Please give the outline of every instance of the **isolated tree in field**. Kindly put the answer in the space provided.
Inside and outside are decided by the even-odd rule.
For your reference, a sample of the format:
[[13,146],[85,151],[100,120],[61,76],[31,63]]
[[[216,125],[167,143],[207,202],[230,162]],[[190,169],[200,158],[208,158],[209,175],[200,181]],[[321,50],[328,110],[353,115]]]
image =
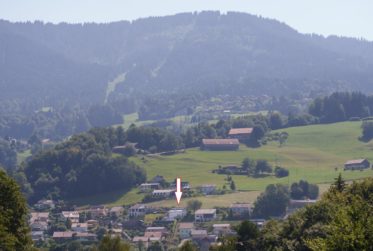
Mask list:
[[288,134],[287,132],[281,132],[279,136],[278,142],[279,140],[280,147],[284,145],[285,144],[287,140],[289,135]]
[[236,186],[234,181],[232,180],[230,184],[230,186],[231,190],[235,191],[236,190]]
[[364,121],[362,124],[362,134],[361,139],[365,141],[370,141],[373,137],[373,122],[371,121]]
[[344,179],[342,177],[341,172],[338,177],[335,180],[334,184],[332,186],[333,189],[339,192],[341,192],[345,189],[346,185]]
[[187,209],[194,212],[201,208],[202,204],[202,202],[198,200],[191,200],[189,201],[188,201],[187,205]]
[[20,191],[19,187],[14,180],[9,177],[4,171],[0,169],[0,250],[4,251],[23,250],[30,250],[32,242],[29,235],[29,229],[26,222],[27,214],[27,208],[25,200]]
[[256,164],[255,170],[255,174],[266,173],[270,173],[272,172],[272,168],[270,164],[269,165],[268,161],[264,160],[258,160]]
[[254,171],[256,163],[255,161],[249,158],[246,158],[242,161],[241,168],[248,171],[248,174],[252,174]]

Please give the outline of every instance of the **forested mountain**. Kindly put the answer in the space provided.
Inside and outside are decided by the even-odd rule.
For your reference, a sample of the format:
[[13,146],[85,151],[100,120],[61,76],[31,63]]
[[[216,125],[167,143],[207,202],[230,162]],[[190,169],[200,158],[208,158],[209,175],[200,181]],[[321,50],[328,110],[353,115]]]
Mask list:
[[[202,13],[185,13],[172,16],[144,18],[131,22],[124,21],[104,24],[87,23],[83,24],[46,24],[41,22],[15,23],[0,20],[0,82],[1,114],[29,113],[44,107],[52,107],[58,112],[62,106],[67,109],[83,110],[86,114],[91,106],[107,104],[120,113],[127,113],[137,111],[145,115],[153,113],[152,107],[158,110],[164,105],[167,109],[162,116],[167,117],[180,113],[186,113],[188,108],[207,97],[224,94],[235,95],[263,95],[285,96],[295,92],[330,92],[336,90],[349,90],[372,91],[373,87],[373,43],[356,39],[333,37],[326,38],[315,35],[305,35],[278,21],[241,13],[200,12]],[[101,121],[91,119],[90,125],[102,125]],[[160,115],[142,116],[153,119]]]

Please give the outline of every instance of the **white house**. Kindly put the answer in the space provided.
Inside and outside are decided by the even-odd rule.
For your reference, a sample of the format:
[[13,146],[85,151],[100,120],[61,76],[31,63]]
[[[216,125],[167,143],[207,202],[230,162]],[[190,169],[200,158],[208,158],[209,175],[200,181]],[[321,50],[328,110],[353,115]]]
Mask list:
[[173,195],[175,191],[176,190],[170,189],[167,189],[163,190],[154,190],[152,193],[153,197],[166,198],[167,198]]
[[147,192],[151,191],[155,189],[159,189],[160,188],[160,184],[158,183],[142,183],[139,187],[139,189],[143,192]]
[[129,212],[129,216],[132,217],[137,217],[144,216],[146,213],[147,207],[143,204],[137,204],[135,205],[131,207],[130,206]]
[[173,221],[177,219],[181,219],[185,217],[187,213],[186,209],[184,208],[174,208],[170,210],[169,210],[167,214],[166,220],[171,221]]
[[77,211],[62,211],[62,217],[64,220],[71,219],[69,220],[73,223],[78,223],[79,221],[79,212]]

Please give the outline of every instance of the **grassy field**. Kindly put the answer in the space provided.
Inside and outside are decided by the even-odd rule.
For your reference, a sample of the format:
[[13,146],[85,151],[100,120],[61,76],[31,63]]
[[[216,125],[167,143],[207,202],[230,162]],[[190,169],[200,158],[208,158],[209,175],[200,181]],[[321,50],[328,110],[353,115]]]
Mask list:
[[[260,191],[251,191],[247,192],[238,192],[221,195],[213,195],[201,197],[197,197],[189,198],[182,199],[179,206],[184,207],[186,206],[189,200],[197,199],[202,202],[202,208],[225,207],[229,207],[233,203],[239,202],[244,203],[253,203],[257,197],[260,193]],[[178,206],[175,200],[171,198],[171,200],[160,201],[149,203],[150,206],[157,207],[174,207]]]
[[17,153],[17,165],[19,165],[29,157],[31,156],[31,150],[28,150],[23,152]]
[[[373,161],[373,142],[365,143],[357,140],[361,133],[360,122],[345,122],[326,125],[319,125],[291,128],[281,130],[289,133],[289,139],[282,148],[276,141],[262,147],[254,149],[241,145],[239,151],[233,152],[229,151],[215,152],[201,151],[197,148],[189,149],[184,153],[171,156],[138,157],[132,158],[137,164],[145,168],[149,179],[158,174],[163,176],[170,181],[180,176],[184,181],[189,181],[193,188],[203,184],[216,184],[221,189],[226,182],[225,175],[213,174],[211,171],[221,165],[240,164],[245,157],[256,159],[266,159],[273,165],[279,165],[287,168],[291,171],[289,177],[279,179],[272,176],[261,178],[254,178],[243,176],[233,176],[237,189],[244,192],[219,196],[202,197],[205,206],[224,206],[236,201],[243,201],[250,202],[254,201],[259,192],[264,190],[267,185],[275,183],[290,184],[303,178],[312,183],[322,184],[321,188],[323,192],[341,171],[344,178],[350,180],[373,176],[373,169],[361,171],[343,171],[343,165],[346,160],[363,157]],[[107,204],[129,204],[141,199],[141,195],[132,191],[125,195],[118,195]],[[152,205],[165,205],[174,206],[174,201],[169,201],[154,203]]]
[[197,148],[189,149],[184,153],[171,156],[165,156],[145,157],[145,161],[135,157],[134,161],[146,169],[149,178],[159,174],[170,180],[180,176],[185,181],[189,181],[193,187],[203,184],[213,183],[221,187],[226,183],[225,176],[211,173],[212,170],[225,165],[234,164],[239,165],[246,156],[255,159],[266,159],[273,165],[279,165],[287,168],[291,171],[289,177],[279,179],[272,176],[261,178],[251,178],[244,176],[233,176],[237,189],[242,190],[263,190],[268,184],[275,183],[289,184],[302,178],[313,183],[331,183],[340,171],[345,179],[357,179],[373,175],[373,170],[357,171],[343,171],[343,163],[348,159],[365,157],[373,161],[373,142],[364,143],[357,140],[360,133],[360,122],[346,122],[337,124],[323,125],[317,125],[285,129],[289,134],[288,142],[281,148],[276,141],[265,146],[254,149],[241,145],[239,151],[232,152],[228,151],[216,152],[201,151]]

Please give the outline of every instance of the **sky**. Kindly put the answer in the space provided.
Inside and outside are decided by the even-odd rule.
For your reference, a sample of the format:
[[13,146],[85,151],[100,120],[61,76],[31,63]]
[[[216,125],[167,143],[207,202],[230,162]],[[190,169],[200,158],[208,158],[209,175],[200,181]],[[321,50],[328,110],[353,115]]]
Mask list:
[[75,23],[92,22],[107,22],[123,20],[134,20],[142,17],[170,15],[182,12],[190,12],[208,10],[218,10],[224,13],[228,11],[239,11],[276,19],[285,23],[303,33],[312,33],[321,34],[326,36],[331,34],[351,37],[362,38],[373,41],[373,0],[368,0],[0,0],[0,19],[15,21],[32,21],[37,20],[56,23],[63,22]]

